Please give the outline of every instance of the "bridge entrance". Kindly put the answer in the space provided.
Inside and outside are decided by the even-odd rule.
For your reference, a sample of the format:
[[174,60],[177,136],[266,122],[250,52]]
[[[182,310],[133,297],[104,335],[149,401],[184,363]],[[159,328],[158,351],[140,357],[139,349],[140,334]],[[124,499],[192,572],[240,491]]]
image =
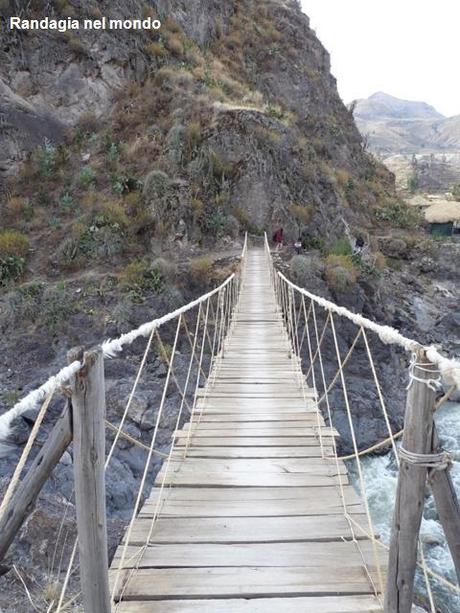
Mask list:
[[316,405],[316,391],[307,385],[298,357],[294,354],[274,292],[268,260],[263,249],[251,249],[246,256],[240,297],[223,350],[198,400],[190,421],[176,433],[170,462],[165,462],[149,497],[118,550],[112,564],[111,579],[115,592],[116,610],[125,613],[172,613],[295,612],[334,613],[382,611],[382,575],[376,569],[385,553],[379,552],[377,565],[375,545],[358,525],[367,526],[363,503],[349,482],[345,463],[337,459],[335,442],[338,432],[326,425]]

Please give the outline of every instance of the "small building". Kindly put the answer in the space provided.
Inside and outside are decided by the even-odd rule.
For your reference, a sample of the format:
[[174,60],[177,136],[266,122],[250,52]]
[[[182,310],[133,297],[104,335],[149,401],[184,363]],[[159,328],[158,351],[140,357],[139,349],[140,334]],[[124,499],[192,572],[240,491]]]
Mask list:
[[455,235],[460,235],[460,202],[454,201],[444,200],[425,208],[424,213],[426,221],[430,224],[430,231],[432,235],[448,237]]

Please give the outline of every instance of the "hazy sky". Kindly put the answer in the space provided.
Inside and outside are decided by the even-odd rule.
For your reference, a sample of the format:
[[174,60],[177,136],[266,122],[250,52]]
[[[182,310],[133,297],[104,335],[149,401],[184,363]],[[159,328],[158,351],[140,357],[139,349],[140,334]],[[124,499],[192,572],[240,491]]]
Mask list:
[[331,54],[332,71],[338,82],[339,91],[345,102],[368,96],[377,91],[383,91],[398,97],[413,100],[422,100],[434,106],[446,116],[460,114],[460,83],[459,72],[460,50],[460,1],[453,0],[301,0],[304,12],[311,18],[311,24],[321,41]]

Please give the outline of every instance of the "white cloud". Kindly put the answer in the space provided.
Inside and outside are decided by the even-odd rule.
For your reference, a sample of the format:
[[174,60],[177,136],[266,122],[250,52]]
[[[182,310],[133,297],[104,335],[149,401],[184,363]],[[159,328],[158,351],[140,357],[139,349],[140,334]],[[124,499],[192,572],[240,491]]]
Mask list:
[[389,0],[383,2],[374,0],[302,0],[303,11],[310,17],[311,25],[326,48],[331,53],[332,71],[337,78],[339,91],[345,101],[368,96],[378,90],[403,98],[428,102],[446,115],[460,114],[460,83],[457,64],[460,57],[460,4],[454,0]]

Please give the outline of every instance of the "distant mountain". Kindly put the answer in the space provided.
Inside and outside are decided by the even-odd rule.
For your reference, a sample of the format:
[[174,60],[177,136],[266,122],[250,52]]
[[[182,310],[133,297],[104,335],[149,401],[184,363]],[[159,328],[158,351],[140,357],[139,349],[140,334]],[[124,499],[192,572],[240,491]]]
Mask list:
[[406,119],[410,120],[417,119],[444,119],[444,116],[433,107],[424,102],[411,101],[400,99],[382,92],[378,92],[366,99],[358,100],[355,109],[355,116],[364,119],[376,120],[379,119]]
[[370,149],[375,153],[384,157],[395,154],[460,152],[460,115],[448,118],[439,113],[435,108],[424,102],[402,100],[379,91],[366,99],[357,100],[354,110],[354,115],[356,123],[363,136],[367,139]]
[[[383,160],[387,167],[396,174],[398,188],[405,188],[410,177],[417,173],[420,190],[428,191],[441,191],[450,189],[452,185],[460,180],[460,115],[447,118],[425,102],[402,100],[379,91],[368,98],[357,101],[354,110],[354,117],[358,128],[365,139],[371,151]],[[417,167],[414,167],[415,159]]]

